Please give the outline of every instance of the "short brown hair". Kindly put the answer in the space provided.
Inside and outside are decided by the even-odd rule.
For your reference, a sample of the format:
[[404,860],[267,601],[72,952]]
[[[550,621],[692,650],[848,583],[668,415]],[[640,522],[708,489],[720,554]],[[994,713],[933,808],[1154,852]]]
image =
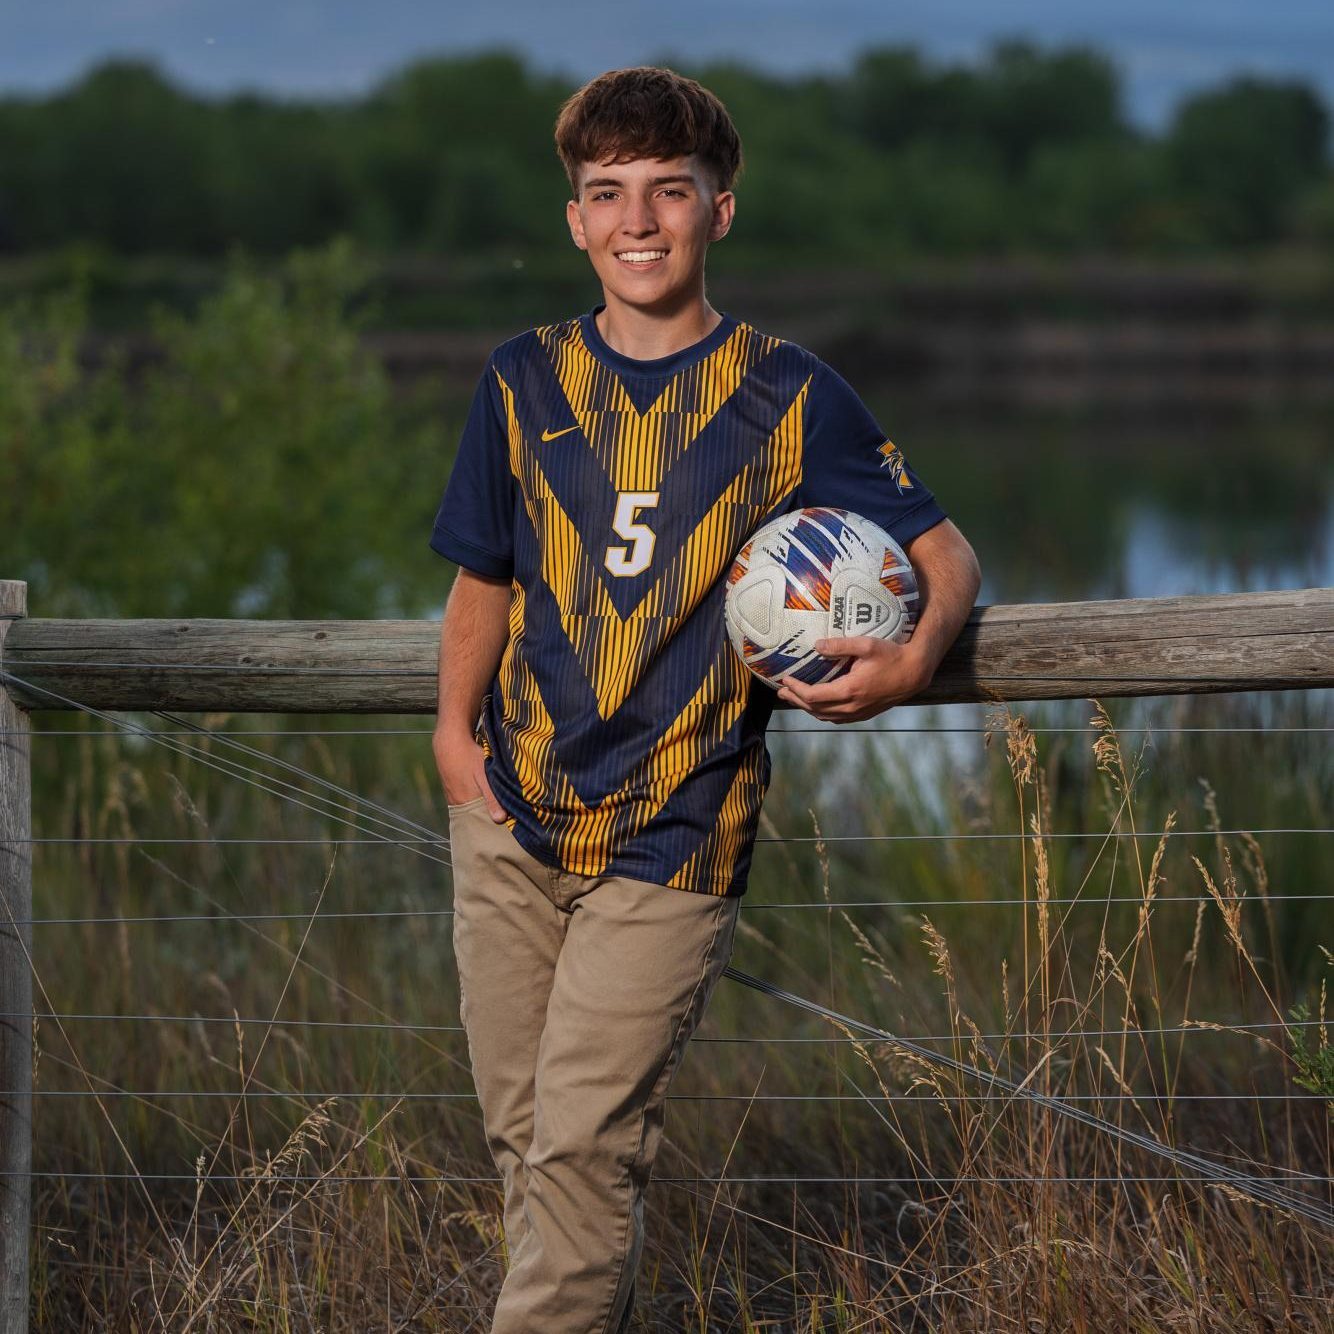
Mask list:
[[664,159],[695,154],[713,175],[719,191],[729,191],[742,165],[741,142],[730,116],[718,97],[695,81],[664,67],[635,67],[605,72],[579,89],[562,106],[555,127],[556,147],[574,192],[577,196],[579,164],[643,158]]

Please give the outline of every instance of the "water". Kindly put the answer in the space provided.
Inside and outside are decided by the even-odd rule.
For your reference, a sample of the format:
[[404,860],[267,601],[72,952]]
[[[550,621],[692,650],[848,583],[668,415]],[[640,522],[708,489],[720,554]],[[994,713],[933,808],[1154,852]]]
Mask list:
[[1164,596],[1334,585],[1334,414],[1260,417],[1248,414],[1182,423],[1144,421],[1115,415],[931,419],[930,411],[867,394],[868,403],[978,552],[984,575],[982,603],[1025,602]]

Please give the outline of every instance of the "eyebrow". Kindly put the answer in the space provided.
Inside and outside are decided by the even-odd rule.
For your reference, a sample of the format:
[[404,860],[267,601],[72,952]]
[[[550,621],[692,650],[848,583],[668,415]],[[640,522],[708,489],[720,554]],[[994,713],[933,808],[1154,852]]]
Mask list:
[[[685,183],[694,184],[694,177],[687,173],[678,174],[649,178],[648,185],[653,186],[671,183]],[[585,189],[601,186],[619,186],[624,183],[618,178],[601,177],[583,182]]]

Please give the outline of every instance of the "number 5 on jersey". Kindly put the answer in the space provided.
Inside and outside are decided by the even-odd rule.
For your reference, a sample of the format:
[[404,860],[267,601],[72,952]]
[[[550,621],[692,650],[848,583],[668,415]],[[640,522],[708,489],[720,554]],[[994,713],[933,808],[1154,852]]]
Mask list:
[[614,576],[625,577],[637,575],[647,569],[651,561],[657,536],[646,524],[637,521],[640,511],[657,507],[659,500],[659,492],[624,491],[618,493],[612,528],[616,534],[630,545],[613,544],[608,546],[605,556],[605,566]]

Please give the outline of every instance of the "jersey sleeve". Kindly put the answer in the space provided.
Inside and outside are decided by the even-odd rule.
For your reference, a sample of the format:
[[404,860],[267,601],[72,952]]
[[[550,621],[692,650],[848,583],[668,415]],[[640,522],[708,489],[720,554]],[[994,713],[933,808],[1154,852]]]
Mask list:
[[509,464],[508,437],[495,367],[489,361],[475,392],[459,444],[457,456],[436,515],[429,545],[438,554],[477,574],[503,578],[513,574],[514,482]]
[[901,546],[947,517],[930,490],[907,463],[898,447],[888,438],[853,388],[834,370],[821,362],[813,376],[805,413],[802,481],[796,491],[796,507],[823,506],[846,509],[880,524]]

